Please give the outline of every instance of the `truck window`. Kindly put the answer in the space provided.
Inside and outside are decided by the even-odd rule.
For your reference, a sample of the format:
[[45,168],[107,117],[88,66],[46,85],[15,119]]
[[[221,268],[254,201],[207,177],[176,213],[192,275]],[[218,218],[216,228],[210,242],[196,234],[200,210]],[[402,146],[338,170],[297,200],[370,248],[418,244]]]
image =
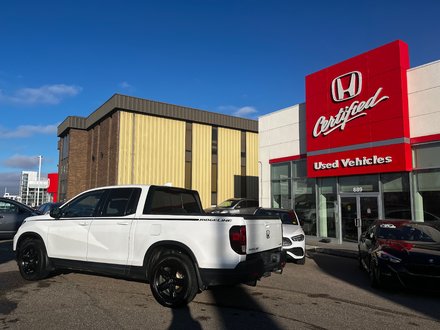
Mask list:
[[144,208],[144,214],[197,214],[201,213],[201,209],[200,204],[195,195],[190,191],[175,189],[158,189],[150,189],[150,195],[148,198]]
[[136,208],[140,194],[141,189],[137,188],[117,188],[110,191],[109,195],[104,205],[101,216],[105,217],[122,216],[132,214],[136,212]]
[[98,205],[101,200],[101,198],[105,192],[105,190],[97,190],[81,195],[69,203],[69,204],[62,208],[62,217],[65,217],[69,218],[74,217],[92,217],[95,213]]

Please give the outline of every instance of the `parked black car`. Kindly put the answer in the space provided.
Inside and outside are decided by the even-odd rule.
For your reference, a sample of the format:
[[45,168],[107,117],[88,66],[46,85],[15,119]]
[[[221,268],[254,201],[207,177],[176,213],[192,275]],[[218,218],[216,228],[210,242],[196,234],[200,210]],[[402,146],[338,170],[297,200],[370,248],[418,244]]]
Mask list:
[[9,239],[13,237],[22,223],[24,219],[30,216],[41,214],[39,212],[17,201],[1,197],[0,198],[0,239]]
[[62,205],[64,203],[58,202],[48,202],[41,205],[36,210],[42,214],[46,214],[50,213],[51,210]]
[[425,289],[431,291],[440,291],[440,221],[424,222],[418,222],[406,220],[376,220],[361,236],[358,246],[359,250],[359,261],[362,268],[366,269],[369,274],[372,286],[376,287],[403,286],[409,288]]

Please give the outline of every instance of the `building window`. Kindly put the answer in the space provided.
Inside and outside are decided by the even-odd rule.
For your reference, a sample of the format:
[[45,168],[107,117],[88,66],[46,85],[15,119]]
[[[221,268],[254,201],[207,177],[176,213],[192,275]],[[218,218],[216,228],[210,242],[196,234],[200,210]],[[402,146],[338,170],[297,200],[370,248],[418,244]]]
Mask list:
[[187,122],[186,124],[185,143],[185,188],[190,189],[192,188],[192,123]]
[[332,177],[333,178],[323,178],[319,180],[318,197],[318,216],[319,226],[318,224],[319,232],[319,237],[329,237],[336,238],[336,220],[338,217],[337,190],[337,182],[336,178]]
[[306,159],[297,160],[292,162],[292,192],[293,208],[296,212],[300,220],[303,224],[303,229],[306,235],[317,235],[317,228],[316,223],[317,219],[316,208],[316,179],[307,177]]
[[272,196],[271,205],[275,208],[279,208],[294,209],[303,225],[304,233],[311,235],[316,235],[316,197],[315,192],[316,180],[311,178],[307,178],[306,161],[304,159],[295,161],[271,165],[271,192]]
[[390,173],[388,174],[381,174],[381,179],[383,195],[384,216],[386,218],[411,219],[410,187],[409,182],[409,173]]
[[379,192],[379,184],[378,175],[374,174],[370,175],[353,176],[341,177],[339,179],[340,191],[341,193],[366,192]]
[[438,202],[440,199],[440,169],[433,170],[417,171],[414,176],[414,220],[419,221],[440,220],[440,203]]
[[217,200],[217,195],[218,167],[218,128],[216,127],[212,127],[212,149],[211,147],[212,152],[211,156],[212,160],[211,167],[211,205],[217,205],[218,201]]
[[68,158],[69,148],[69,143],[70,137],[69,133],[62,138],[62,142],[61,149],[62,147],[61,154],[61,160]]
[[438,142],[414,146],[413,149],[413,156],[415,170],[413,176],[413,219],[419,221],[440,220],[440,205],[438,202],[440,199],[440,143]]
[[291,163],[282,163],[282,164],[271,165],[271,181],[272,185],[271,189],[272,193],[272,199],[271,203],[272,207],[277,208],[292,208],[291,187]]

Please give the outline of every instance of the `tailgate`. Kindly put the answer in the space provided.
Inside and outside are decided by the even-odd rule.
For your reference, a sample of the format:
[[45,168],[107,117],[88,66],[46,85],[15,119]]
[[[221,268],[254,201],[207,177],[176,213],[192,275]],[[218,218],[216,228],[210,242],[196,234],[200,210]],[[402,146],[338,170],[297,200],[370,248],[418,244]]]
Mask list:
[[247,254],[257,253],[273,249],[282,247],[282,222],[278,217],[260,216],[245,216],[244,218],[246,225]]

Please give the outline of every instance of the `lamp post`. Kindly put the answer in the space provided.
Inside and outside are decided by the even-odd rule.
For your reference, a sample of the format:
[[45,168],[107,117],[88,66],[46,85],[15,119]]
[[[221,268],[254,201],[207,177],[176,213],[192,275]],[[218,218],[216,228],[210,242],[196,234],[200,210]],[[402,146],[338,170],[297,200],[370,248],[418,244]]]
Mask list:
[[36,205],[34,206],[39,206],[39,193],[41,173],[41,168],[42,156],[40,155],[38,156],[39,160],[39,164],[38,175],[37,188],[37,192]]

